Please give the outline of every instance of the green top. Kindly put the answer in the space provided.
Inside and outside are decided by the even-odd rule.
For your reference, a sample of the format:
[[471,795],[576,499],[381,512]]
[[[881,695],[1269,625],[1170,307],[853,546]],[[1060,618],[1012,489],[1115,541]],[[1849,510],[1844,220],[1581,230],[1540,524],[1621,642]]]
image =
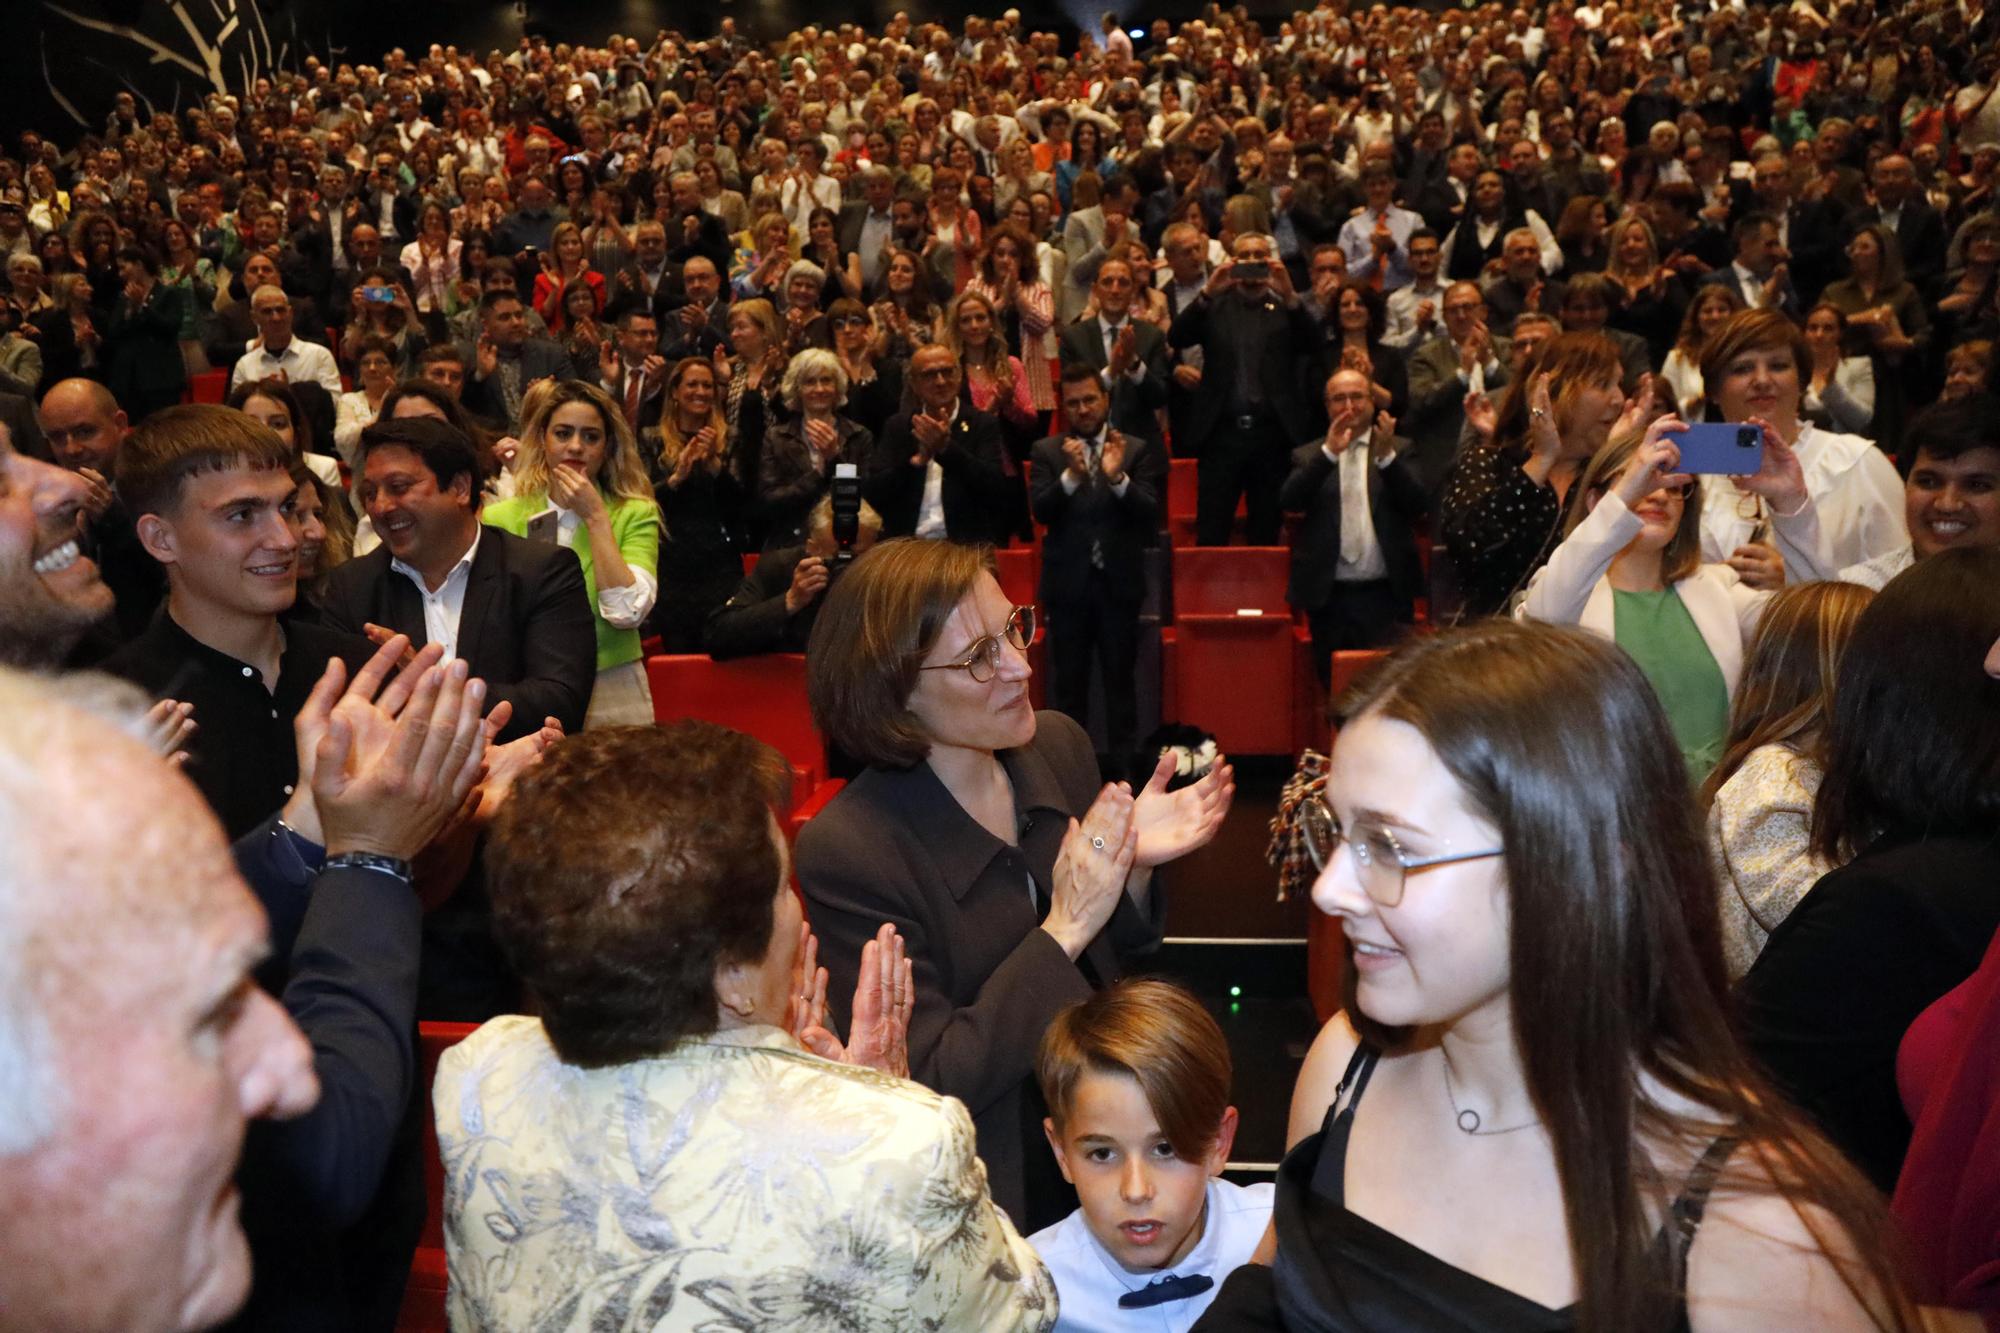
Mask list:
[[[658,505],[649,499],[644,501],[604,497],[616,543],[628,566],[657,580],[661,519]],[[600,614],[589,528],[579,526],[572,547],[581,564],[594,623],[597,648],[597,669],[600,673],[640,659],[643,652],[638,628],[622,629],[607,624]],[[481,512],[481,522],[521,537],[528,536],[528,520],[551,507],[545,493],[518,496],[486,505]]]
[[1646,592],[1614,591],[1614,640],[1635,660],[1654,687],[1678,741],[1692,779],[1703,780],[1720,759],[1727,734],[1730,704],[1725,679],[1699,630],[1677,593],[1670,588]]

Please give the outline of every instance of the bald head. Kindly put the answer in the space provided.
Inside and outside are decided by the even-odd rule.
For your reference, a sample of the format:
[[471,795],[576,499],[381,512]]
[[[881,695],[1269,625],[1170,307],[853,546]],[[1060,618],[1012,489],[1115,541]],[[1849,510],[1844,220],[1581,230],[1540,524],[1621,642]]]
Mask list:
[[128,421],[112,393],[100,382],[82,378],[73,378],[58,382],[44,395],[38,415],[42,429],[57,462],[71,471],[92,470],[107,480],[112,476],[119,450],[130,432]]

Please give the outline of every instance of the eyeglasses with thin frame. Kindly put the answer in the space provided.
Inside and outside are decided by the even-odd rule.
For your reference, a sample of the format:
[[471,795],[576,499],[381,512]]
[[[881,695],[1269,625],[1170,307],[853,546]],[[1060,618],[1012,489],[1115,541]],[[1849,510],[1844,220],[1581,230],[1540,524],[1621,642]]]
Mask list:
[[1321,794],[1308,797],[1301,807],[1300,821],[1308,853],[1318,871],[1325,871],[1339,846],[1346,843],[1354,859],[1358,883],[1371,900],[1380,906],[1392,908],[1401,904],[1407,874],[1445,865],[1462,863],[1504,855],[1502,848],[1418,858],[1409,856],[1389,829],[1363,824],[1354,838],[1348,838]]
[[951,662],[921,666],[918,670],[963,669],[975,683],[987,683],[994,679],[1002,659],[1003,642],[1024,653],[1035,638],[1037,621],[1035,608],[1029,604],[1014,607],[1000,635],[985,635],[973,641],[959,659]]

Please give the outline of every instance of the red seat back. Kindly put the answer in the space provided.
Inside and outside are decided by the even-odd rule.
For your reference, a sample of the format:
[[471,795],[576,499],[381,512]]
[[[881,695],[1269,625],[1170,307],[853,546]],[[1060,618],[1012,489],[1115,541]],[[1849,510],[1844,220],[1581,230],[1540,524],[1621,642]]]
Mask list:
[[1226,547],[1179,547],[1173,551],[1173,598],[1176,617],[1185,614],[1234,614],[1243,610],[1290,616],[1286,595],[1290,553],[1285,547]]
[[226,398],[230,371],[226,369],[213,369],[195,374],[189,381],[190,402],[201,404],[222,404]]
[[795,791],[794,798],[803,800],[826,771],[825,747],[812,722],[805,687],[805,657],[801,654],[770,654],[718,662],[705,655],[659,655],[645,659],[657,722],[665,723],[693,717],[742,731],[775,747],[796,769],[807,775],[806,790]]
[[1008,600],[1016,605],[1032,605],[1037,602],[1039,582],[1040,548],[1035,546],[999,548],[994,553],[997,570],[997,579]]

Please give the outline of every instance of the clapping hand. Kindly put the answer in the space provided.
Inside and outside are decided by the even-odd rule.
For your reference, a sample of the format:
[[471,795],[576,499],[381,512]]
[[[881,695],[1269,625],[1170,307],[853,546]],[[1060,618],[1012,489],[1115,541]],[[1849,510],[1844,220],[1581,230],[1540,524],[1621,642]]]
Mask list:
[[344,666],[335,658],[309,698],[295,729],[318,727],[311,777],[313,797],[328,852],[367,851],[408,860],[416,856],[465,800],[479,774],[485,750],[485,732],[480,711],[486,692],[485,682],[472,678],[463,659],[439,666],[435,657],[415,672],[403,672],[375,699],[390,653],[385,649],[357,674],[353,687],[343,692]]
[[1134,797],[1123,783],[1104,787],[1081,821],[1071,819],[1053,867],[1051,906],[1042,926],[1074,961],[1113,916],[1134,864],[1140,832],[1134,817]]
[[1486,441],[1490,441],[1497,430],[1497,411],[1491,399],[1484,392],[1472,391],[1467,393],[1463,403],[1464,416],[1474,432]]
[[1641,376],[1638,386],[1608,436],[1610,441],[1623,441],[1642,434],[1648,424],[1663,411],[1655,401],[1656,382],[1652,374],[1648,373]]
[[914,999],[913,966],[907,955],[904,941],[893,925],[886,923],[863,947],[851,1015],[849,1038],[844,1045],[825,1024],[826,969],[817,965],[817,942],[808,924],[802,924],[799,948],[795,956],[793,996],[787,1027],[802,1046],[826,1060],[869,1068],[900,1078],[909,1077],[907,1032]]
[[1133,863],[1140,868],[1154,868],[1201,848],[1214,838],[1231,806],[1235,789],[1233,767],[1221,759],[1198,781],[1173,793],[1165,790],[1176,772],[1174,755],[1164,752],[1148,782],[1133,803],[1133,824],[1138,839]]
[[926,411],[913,415],[911,425],[912,433],[918,444],[918,451],[909,459],[911,466],[922,467],[927,465],[943,447],[949,437],[946,418]]
[[802,433],[807,443],[821,459],[829,459],[839,448],[838,433],[830,422],[818,419],[811,419],[804,422]]
[[108,510],[113,498],[113,492],[109,481],[94,468],[79,468],[76,474],[85,484],[86,492],[81,508],[87,520],[94,522]]
[[192,704],[171,699],[160,699],[146,713],[144,743],[176,768],[185,765],[189,757],[185,747],[197,728]]
[[1124,467],[1127,444],[1121,433],[1114,429],[1106,431],[1105,441],[1100,452],[1099,464],[1101,474],[1109,485],[1116,486],[1124,477]]

